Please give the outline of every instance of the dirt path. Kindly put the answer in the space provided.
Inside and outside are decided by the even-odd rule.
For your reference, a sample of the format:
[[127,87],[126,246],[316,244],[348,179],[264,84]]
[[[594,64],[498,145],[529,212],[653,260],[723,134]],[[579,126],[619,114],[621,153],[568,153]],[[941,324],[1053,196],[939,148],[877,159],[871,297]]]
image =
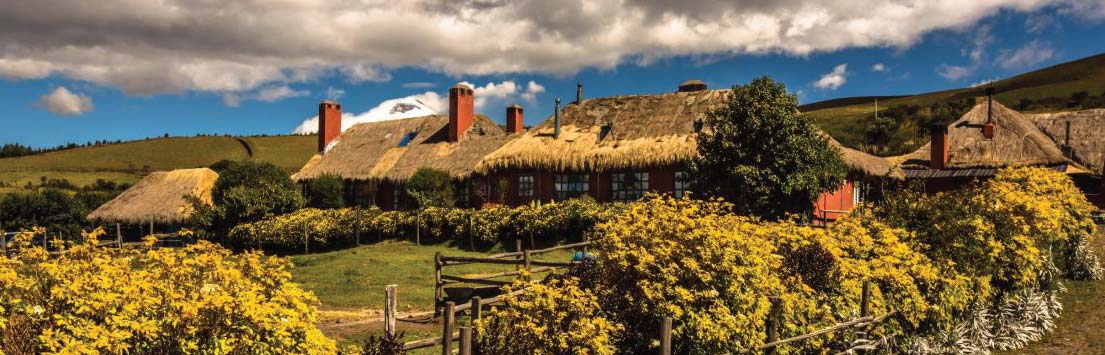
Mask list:
[[[1101,281],[1067,281],[1068,292],[1060,296],[1064,309],[1055,332],[1040,342],[1034,343],[1025,348],[1014,351],[995,353],[1002,355],[1072,354],[1105,354],[1105,280]],[[1101,260],[1105,260],[1105,225],[1100,225],[1093,244],[1095,251]]]

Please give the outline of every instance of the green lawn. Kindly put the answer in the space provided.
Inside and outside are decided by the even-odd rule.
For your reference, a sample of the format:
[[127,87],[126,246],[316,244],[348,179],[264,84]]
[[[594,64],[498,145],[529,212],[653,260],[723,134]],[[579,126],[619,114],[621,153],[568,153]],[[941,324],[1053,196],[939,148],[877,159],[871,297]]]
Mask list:
[[[322,303],[320,328],[329,336],[344,345],[361,344],[370,335],[382,333],[382,323],[365,321],[381,317],[380,311],[383,307],[385,285],[397,284],[398,310],[400,314],[432,310],[434,273],[433,258],[436,251],[448,256],[487,256],[488,252],[472,252],[444,244],[418,245],[405,241],[384,241],[350,249],[291,257],[295,267],[292,271],[294,281],[316,294]],[[409,341],[439,336],[441,326],[437,321],[421,322],[399,321],[398,329],[406,334],[405,340]],[[444,273],[448,275],[474,274],[513,270],[513,265],[480,265],[447,266]],[[542,255],[536,259],[551,261],[567,261],[573,251],[561,250]],[[432,348],[414,354],[432,354]],[[489,253],[498,253],[502,250],[494,250]]]

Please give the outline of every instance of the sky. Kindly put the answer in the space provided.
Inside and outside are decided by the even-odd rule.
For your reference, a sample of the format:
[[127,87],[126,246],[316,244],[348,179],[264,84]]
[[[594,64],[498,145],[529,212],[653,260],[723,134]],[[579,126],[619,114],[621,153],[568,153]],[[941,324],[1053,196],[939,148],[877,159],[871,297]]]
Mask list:
[[702,79],[712,88],[724,88],[766,75],[784,83],[804,103],[851,96],[910,94],[970,86],[1105,52],[1105,0],[883,0],[822,2],[803,0],[608,0],[568,1],[526,0],[324,1],[106,0],[74,3],[68,0],[5,0],[0,22],[0,142],[41,147],[100,140],[129,140],[162,135],[189,136],[200,134],[288,134],[316,115],[319,100],[336,99],[347,114],[366,115],[392,99],[416,99],[437,113],[446,114],[447,89],[460,81],[476,87],[477,110],[502,123],[507,105],[517,103],[526,108],[526,124],[534,125],[552,114],[554,98],[573,101],[577,82],[584,84],[584,97],[672,92],[685,79]]

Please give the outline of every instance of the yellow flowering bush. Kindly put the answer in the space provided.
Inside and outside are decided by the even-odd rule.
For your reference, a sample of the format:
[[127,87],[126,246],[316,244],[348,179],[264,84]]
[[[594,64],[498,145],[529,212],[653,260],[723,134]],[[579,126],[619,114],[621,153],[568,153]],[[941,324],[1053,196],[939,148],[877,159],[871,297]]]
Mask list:
[[309,237],[310,249],[324,249],[339,246],[355,244],[355,232],[358,224],[363,224],[380,213],[378,209],[328,209],[304,208],[287,214],[266,218],[258,222],[242,224],[231,229],[228,240],[232,246],[239,248],[284,251],[301,251]]
[[32,230],[15,237],[17,249],[13,255],[0,257],[0,349],[7,354],[81,354],[120,353],[147,354],[334,354],[336,346],[314,326],[316,315],[314,296],[292,283],[287,260],[265,257],[258,253],[231,255],[229,251],[211,243],[202,242],[179,249],[152,248],[153,237],[141,248],[107,249],[96,247],[96,239],[104,232],[99,229],[83,235],[84,242],[57,245],[65,251],[53,256],[41,247],[30,246]]
[[[580,288],[576,278],[554,278],[545,283],[521,282],[505,287],[504,306],[494,308],[490,314],[476,321],[474,325],[478,335],[476,341],[481,353],[503,355],[556,355],[560,354],[605,355],[615,354],[614,340],[621,327],[601,316],[600,304],[595,294]],[[525,288],[525,293],[509,295],[511,291]]]

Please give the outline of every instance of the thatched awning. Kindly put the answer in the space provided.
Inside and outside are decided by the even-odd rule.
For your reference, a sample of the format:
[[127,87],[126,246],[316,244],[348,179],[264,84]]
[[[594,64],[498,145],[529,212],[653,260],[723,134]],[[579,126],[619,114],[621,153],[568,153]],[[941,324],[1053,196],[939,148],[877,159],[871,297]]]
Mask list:
[[144,224],[149,222],[164,223],[179,223],[187,221],[195,211],[185,196],[194,196],[211,205],[211,191],[218,177],[215,171],[205,168],[196,169],[181,169],[165,172],[155,172],[145,177],[117,197],[101,206],[87,216],[87,220],[114,223]]
[[1099,175],[1105,175],[1105,109],[1093,109],[1089,110],[1055,113],[1025,115],[1030,119],[1058,146],[1062,147],[1067,141],[1066,123],[1070,121],[1070,133],[1069,142],[1072,149],[1072,157],[1074,161],[1086,167],[1091,171]]
[[[686,164],[698,156],[696,122],[701,122],[709,112],[725,105],[729,90],[705,90],[649,95],[618,96],[583,100],[581,104],[570,104],[563,109],[561,137],[554,140],[554,117],[548,119],[489,155],[477,167],[477,172],[536,169],[555,171],[592,171],[635,169],[682,164]],[[852,170],[871,176],[888,176],[900,178],[900,172],[887,160],[844,147],[835,141],[830,142],[841,149],[844,160]]]
[[444,171],[461,180],[472,174],[474,168],[486,155],[499,148],[513,136],[504,132],[501,128],[485,116],[477,115],[473,127],[457,142],[449,142],[447,129],[449,117],[442,115],[420,117],[358,124],[346,130],[324,154],[313,156],[304,167],[291,178],[297,181],[310,180],[326,174],[333,174],[349,180],[374,181],[400,181],[408,178],[422,166]]
[[[993,139],[987,139],[983,136],[982,127],[987,121],[987,102],[978,105],[948,127],[949,160],[944,166],[949,169],[992,168],[1068,164],[1069,160],[1064,158],[1061,151],[1050,138],[1037,128],[1031,120],[1018,112],[1008,108],[995,101],[993,106],[993,122],[995,131]],[[930,145],[926,144],[915,152],[890,159],[901,164],[904,169],[925,169],[929,167]]]

